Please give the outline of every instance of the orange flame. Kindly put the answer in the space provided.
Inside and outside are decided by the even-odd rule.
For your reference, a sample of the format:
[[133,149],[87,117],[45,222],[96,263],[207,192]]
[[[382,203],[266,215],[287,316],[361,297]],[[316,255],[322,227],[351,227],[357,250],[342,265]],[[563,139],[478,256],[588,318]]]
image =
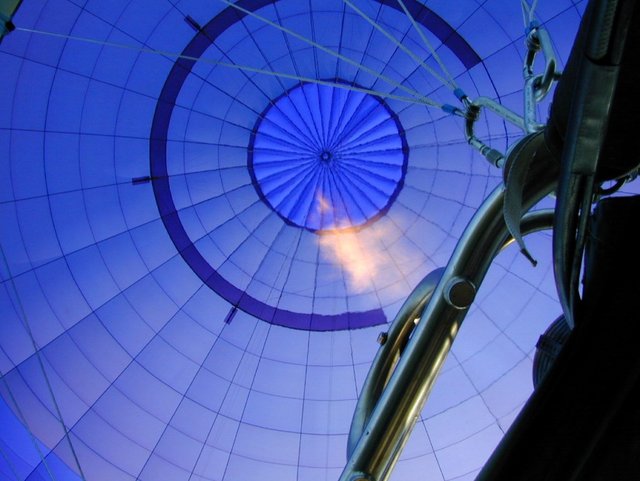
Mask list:
[[374,244],[380,244],[368,241],[355,232],[345,232],[336,231],[319,236],[319,245],[324,256],[342,267],[347,276],[348,285],[354,292],[362,292],[372,287],[372,283],[378,278],[385,267],[390,261],[388,255],[384,255]]
[[[396,295],[406,295],[405,290],[411,287],[401,282],[393,282],[399,278],[403,277],[399,269],[399,264],[406,265],[410,263],[414,265],[416,260],[421,257],[415,252],[400,251],[389,248],[389,240],[395,236],[394,225],[376,221],[376,224],[359,231],[354,231],[335,229],[324,233],[318,236],[318,241],[323,257],[340,266],[345,274],[349,289],[356,293],[360,293],[370,289],[383,287],[390,289],[397,290]],[[328,201],[318,194],[316,204],[321,212],[331,207]]]

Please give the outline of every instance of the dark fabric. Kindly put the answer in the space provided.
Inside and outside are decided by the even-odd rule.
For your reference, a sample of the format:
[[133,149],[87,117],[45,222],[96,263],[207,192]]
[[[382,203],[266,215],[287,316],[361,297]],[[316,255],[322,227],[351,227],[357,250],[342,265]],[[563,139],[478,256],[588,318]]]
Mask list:
[[477,481],[563,481],[640,480],[640,354],[638,347],[640,332],[638,302],[640,295],[640,258],[637,254],[637,247],[640,243],[640,234],[634,226],[640,216],[640,196],[626,198],[607,199],[599,204],[594,217],[585,268],[584,310],[581,321],[574,330],[550,371],[528,402],[478,477]]
[[[609,123],[601,126],[606,132],[597,172],[598,180],[618,178],[637,168],[640,163],[636,145],[637,131],[637,120],[635,120],[638,104],[637,88],[640,83],[640,30],[637,26],[640,19],[640,10],[635,0],[623,2],[591,2],[586,12],[569,59],[555,92],[547,129],[545,135],[548,145],[559,153],[563,150],[572,110],[579,107],[574,104],[576,87],[584,70],[583,63],[589,62],[597,66],[619,66],[618,80],[610,110]],[[591,18],[599,14],[600,5],[615,7],[619,4],[618,11],[613,18],[613,39],[603,34],[598,42],[591,38],[592,32],[589,28]],[[594,47],[593,43],[605,44],[608,40],[608,48]],[[592,97],[586,101],[598,99]]]

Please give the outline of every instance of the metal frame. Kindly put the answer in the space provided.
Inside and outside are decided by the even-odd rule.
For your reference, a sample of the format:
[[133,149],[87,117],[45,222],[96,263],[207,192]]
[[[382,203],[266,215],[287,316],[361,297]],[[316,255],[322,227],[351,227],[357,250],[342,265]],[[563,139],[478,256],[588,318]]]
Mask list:
[[[465,230],[444,272],[438,272],[439,282],[433,287],[433,278],[424,281],[410,297],[391,327],[388,342],[394,349],[383,346],[367,379],[355,416],[349,443],[349,459],[339,481],[383,481],[387,480],[410,434],[449,352],[475,294],[496,254],[512,240],[503,216],[504,188],[501,184],[484,202]],[[528,192],[525,198],[525,207],[529,208],[553,190],[556,184],[557,173],[555,168],[548,168],[545,175],[536,177],[528,186]],[[521,229],[524,234],[550,228],[553,223],[553,211],[545,210],[531,213],[523,217]],[[405,328],[422,304],[426,304],[415,330]],[[391,375],[383,367],[393,366],[392,356],[400,356]],[[380,384],[385,384],[376,402],[370,397],[379,391]],[[406,343],[406,348],[399,349]]]

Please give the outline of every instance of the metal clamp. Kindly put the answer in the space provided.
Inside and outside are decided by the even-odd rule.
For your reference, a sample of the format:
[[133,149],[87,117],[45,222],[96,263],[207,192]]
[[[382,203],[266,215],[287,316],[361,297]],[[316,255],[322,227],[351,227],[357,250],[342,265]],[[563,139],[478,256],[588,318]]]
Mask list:
[[[521,116],[492,99],[487,97],[479,97],[472,101],[460,88],[454,89],[454,94],[462,104],[462,109],[446,104],[442,108],[445,112],[465,117],[465,137],[468,143],[495,166],[500,167],[504,165],[505,155],[478,138],[474,132],[474,126],[480,116],[481,109],[485,108],[529,134],[541,131],[545,126],[537,120],[537,104],[543,100],[549,92],[554,82],[560,78],[560,72],[556,70],[557,62],[548,32],[534,21],[530,21],[526,38],[527,52],[523,67],[524,89],[524,115]],[[540,51],[543,55],[545,60],[544,72],[537,75],[534,70],[535,58]]]
[[525,128],[525,122],[522,117],[495,101],[487,97],[479,97],[472,102],[468,101],[465,113],[465,136],[469,144],[477,150],[491,163],[495,166],[501,168],[504,164],[505,154],[491,147],[476,136],[474,132],[474,125],[480,116],[481,108],[485,108],[493,112],[507,121],[524,130]]
[[[556,70],[557,62],[548,32],[533,21],[527,29],[527,35],[525,41],[528,50],[525,59],[523,69],[523,76],[525,84],[524,89],[524,129],[526,133],[533,133],[542,129],[544,125],[537,122],[537,104],[543,100],[549,92],[554,82],[559,79],[561,73]],[[534,66],[536,57],[539,52],[543,54],[545,61],[543,73],[535,75]]]

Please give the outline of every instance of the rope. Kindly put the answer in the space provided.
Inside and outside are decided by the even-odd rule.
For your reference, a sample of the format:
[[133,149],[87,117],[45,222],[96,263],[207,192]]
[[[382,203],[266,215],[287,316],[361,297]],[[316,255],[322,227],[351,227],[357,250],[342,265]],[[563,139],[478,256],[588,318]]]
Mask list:
[[[217,61],[210,59],[185,55],[179,53],[162,50],[140,47],[132,45],[98,40],[86,37],[75,36],[33,29],[19,27],[15,29],[22,32],[72,40],[87,43],[116,48],[132,50],[144,53],[160,55],[167,57],[191,61],[256,73],[266,75],[296,80],[305,83],[310,83],[370,94],[381,98],[392,99],[408,103],[440,107],[440,105],[423,96],[420,98],[410,97],[383,92],[377,90],[351,85],[344,83],[318,79],[282,72],[267,70],[255,67],[226,62]],[[410,88],[409,91],[413,92]]]
[[85,477],[76,452],[71,439],[70,434],[64,421],[61,411],[45,368],[43,356],[39,349],[29,322],[27,315],[15,284],[15,279],[12,275],[6,255],[0,244],[0,252],[5,269],[11,279],[9,283],[12,287],[19,310],[19,316],[22,323],[30,338],[39,367],[44,377],[47,389],[50,395],[56,412],[57,418],[62,427],[81,478],[86,481]]
[[419,99],[425,104],[440,108],[440,104],[418,92],[405,86],[386,76],[381,74],[370,68],[363,65],[356,61],[299,34],[268,19],[242,7],[227,0],[219,0],[219,1],[267,24],[275,28],[332,56],[352,65],[365,72],[388,83],[398,89],[402,90]]

